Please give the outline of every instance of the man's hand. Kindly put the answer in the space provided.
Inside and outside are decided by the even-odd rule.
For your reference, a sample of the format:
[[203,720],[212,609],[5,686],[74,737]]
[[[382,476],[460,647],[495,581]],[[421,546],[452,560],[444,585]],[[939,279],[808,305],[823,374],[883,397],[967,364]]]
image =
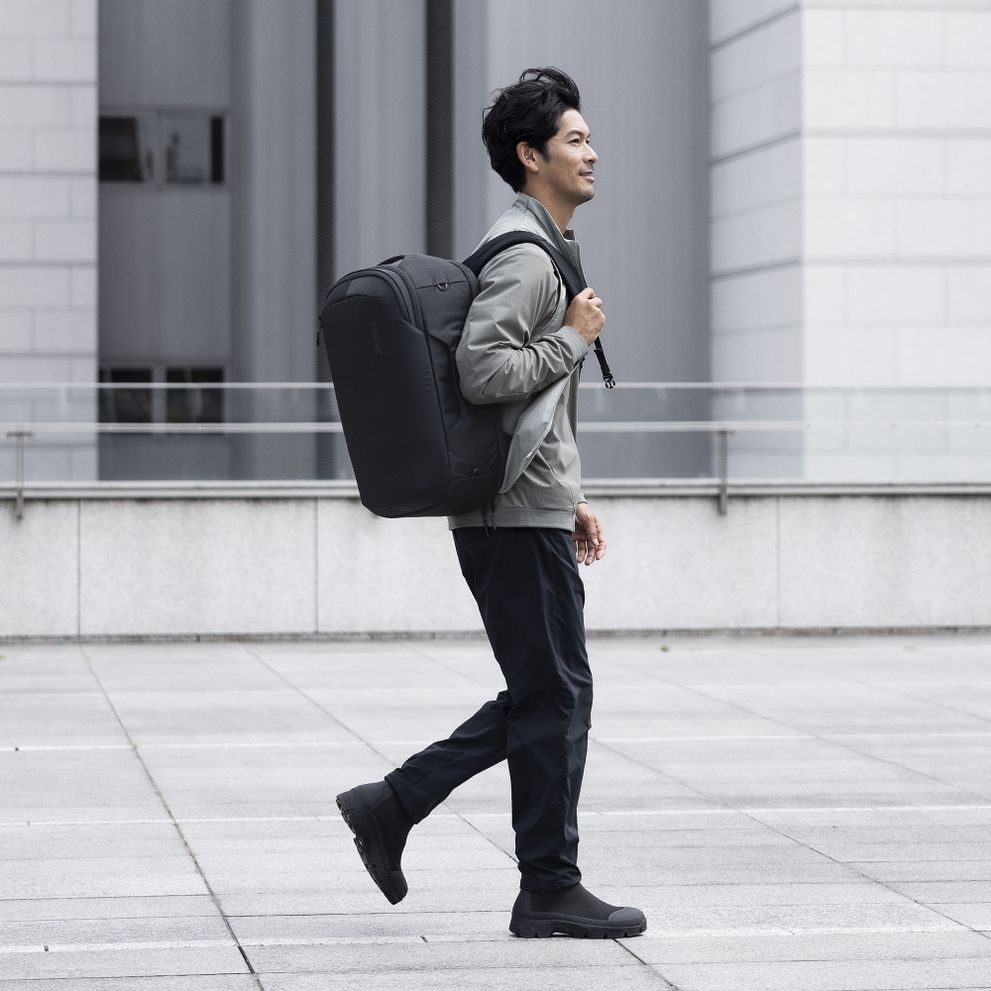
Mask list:
[[591,288],[586,288],[571,301],[564,318],[564,325],[574,328],[585,341],[587,345],[591,346],[602,331],[605,321],[602,299],[597,296]]
[[585,501],[576,506],[576,526],[573,538],[575,545],[577,563],[583,563],[588,566],[602,558],[606,552],[607,544],[600,521]]

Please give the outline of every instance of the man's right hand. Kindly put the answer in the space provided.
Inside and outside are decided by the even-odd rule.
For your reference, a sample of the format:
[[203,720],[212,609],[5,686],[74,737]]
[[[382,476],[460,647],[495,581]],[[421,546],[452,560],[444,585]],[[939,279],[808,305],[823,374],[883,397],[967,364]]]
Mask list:
[[597,296],[591,288],[586,288],[572,300],[565,315],[564,324],[575,329],[585,341],[587,345],[591,346],[600,334],[605,323],[602,299]]

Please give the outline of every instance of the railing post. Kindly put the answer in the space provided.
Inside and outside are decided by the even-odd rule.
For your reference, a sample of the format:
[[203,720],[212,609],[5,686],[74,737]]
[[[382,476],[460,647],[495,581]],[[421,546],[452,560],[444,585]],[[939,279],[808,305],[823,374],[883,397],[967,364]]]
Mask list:
[[720,515],[726,515],[728,511],[728,439],[730,431],[724,429],[718,431],[719,480],[718,509]]
[[23,519],[24,513],[24,440],[34,435],[28,431],[19,430],[7,432],[7,437],[16,439],[16,489],[15,518],[19,521]]

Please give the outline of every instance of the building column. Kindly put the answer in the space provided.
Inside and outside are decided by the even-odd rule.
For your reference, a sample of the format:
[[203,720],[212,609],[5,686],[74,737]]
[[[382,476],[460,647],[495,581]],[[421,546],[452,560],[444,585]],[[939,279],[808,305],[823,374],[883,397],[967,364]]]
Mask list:
[[[97,259],[97,5],[95,0],[58,0],[46,3],[22,2],[5,5],[0,27],[0,382],[95,382],[97,345],[96,263]],[[96,452],[94,436],[52,445],[37,436],[26,446],[26,480],[90,480],[96,476]],[[6,419],[56,419],[67,414],[83,421],[96,419],[95,396],[88,394],[69,411],[57,404],[19,410],[8,405]],[[0,435],[0,479],[13,480],[15,456],[12,443]]]

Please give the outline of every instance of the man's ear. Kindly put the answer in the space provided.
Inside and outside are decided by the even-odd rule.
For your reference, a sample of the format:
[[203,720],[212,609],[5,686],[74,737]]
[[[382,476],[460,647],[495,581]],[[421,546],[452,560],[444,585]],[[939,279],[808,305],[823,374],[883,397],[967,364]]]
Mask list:
[[516,152],[520,161],[528,172],[535,173],[539,172],[539,166],[537,162],[537,152],[526,142],[519,142],[516,147]]

